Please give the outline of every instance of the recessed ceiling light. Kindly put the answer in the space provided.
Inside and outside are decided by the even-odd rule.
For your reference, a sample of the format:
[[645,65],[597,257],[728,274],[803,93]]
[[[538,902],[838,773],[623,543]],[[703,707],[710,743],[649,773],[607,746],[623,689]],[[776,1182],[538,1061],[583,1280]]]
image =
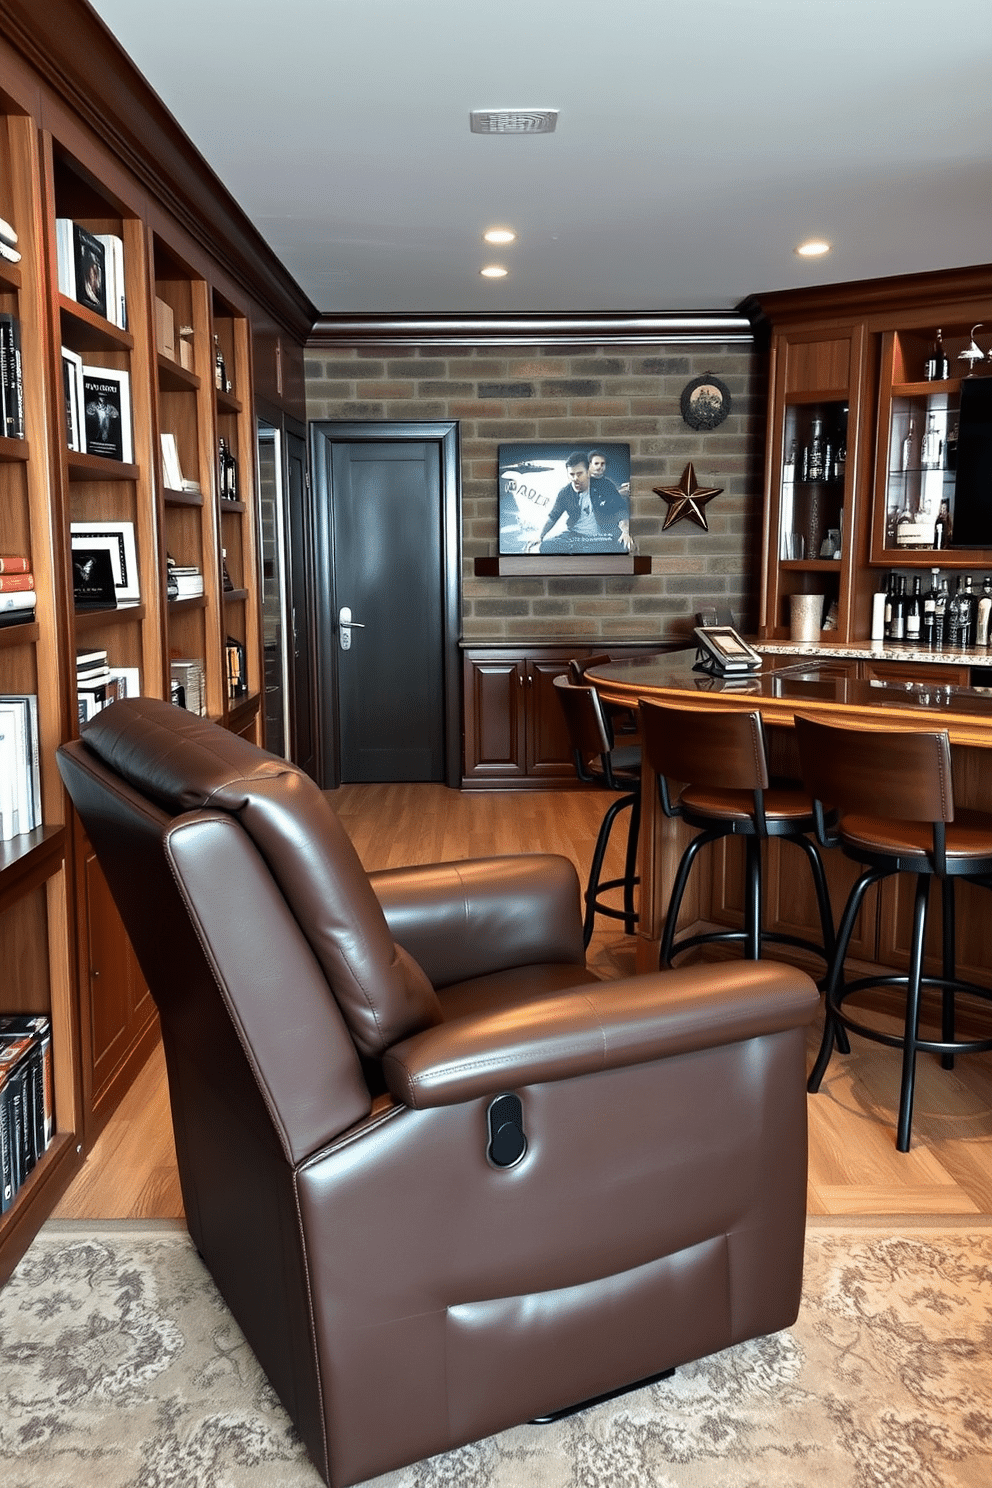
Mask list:
[[821,240],[809,240],[797,246],[795,251],[797,255],[805,257],[814,257],[821,256],[831,251],[831,244]]
[[515,241],[517,235],[514,231],[507,228],[494,227],[486,231],[483,235],[484,241],[496,245],[503,245],[511,243]]
[[488,265],[480,270],[481,276],[494,279],[505,277],[509,271],[506,268],[498,265]]

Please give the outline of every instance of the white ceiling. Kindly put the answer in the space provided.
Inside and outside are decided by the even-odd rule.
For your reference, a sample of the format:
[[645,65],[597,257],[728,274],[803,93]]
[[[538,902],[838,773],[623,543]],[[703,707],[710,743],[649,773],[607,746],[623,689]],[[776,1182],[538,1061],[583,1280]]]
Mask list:
[[[321,312],[521,313],[725,309],[755,292],[992,261],[992,3],[982,0],[710,0],[693,5],[664,0],[355,0],[93,0],[96,9],[296,280]],[[478,136],[469,131],[470,109],[558,107],[558,130],[551,136]],[[486,249],[480,234],[497,221],[519,232],[512,249]],[[811,234],[834,243],[828,258],[803,262],[792,250]],[[508,266],[507,279],[487,282],[478,270],[492,260]]]

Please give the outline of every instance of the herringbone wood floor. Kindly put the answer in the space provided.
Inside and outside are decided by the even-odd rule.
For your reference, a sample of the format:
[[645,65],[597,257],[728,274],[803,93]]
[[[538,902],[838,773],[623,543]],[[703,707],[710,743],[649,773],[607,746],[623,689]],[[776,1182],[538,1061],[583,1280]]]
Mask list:
[[[992,1214],[992,1054],[959,1059],[955,1071],[942,1071],[935,1058],[921,1056],[911,1153],[896,1153],[893,1136],[899,1084],[899,1052],[853,1038],[851,1056],[835,1056],[819,1094],[809,1098],[810,1134],[809,1213],[839,1215]],[[462,793],[431,785],[343,786],[332,798],[366,866],[370,869],[491,854],[547,850],[571,856],[584,878],[606,799],[597,792]],[[182,1212],[170,1126],[164,1064],[159,1048],[148,1062],[96,1144],[56,1214],[65,1218],[180,1217]],[[612,922],[600,921],[590,949],[590,963],[605,978],[629,974],[634,970],[633,945]],[[815,1051],[819,1028],[810,1030],[810,1061]]]

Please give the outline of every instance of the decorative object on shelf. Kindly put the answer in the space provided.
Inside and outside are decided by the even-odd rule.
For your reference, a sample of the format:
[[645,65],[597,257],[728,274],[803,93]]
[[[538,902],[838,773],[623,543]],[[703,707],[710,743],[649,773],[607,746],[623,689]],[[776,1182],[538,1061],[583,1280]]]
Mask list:
[[630,533],[630,450],[628,444],[596,443],[556,443],[500,444],[498,451],[499,493],[499,555],[529,554],[566,556],[633,553],[635,545]]
[[74,604],[76,610],[116,608],[117,602],[114,573],[110,553],[106,547],[77,547],[74,542],[71,554]]
[[794,642],[810,644],[817,642],[820,637],[824,600],[823,594],[797,594],[790,595],[790,637]]
[[229,698],[233,700],[246,696],[248,691],[246,672],[246,655],[244,645],[234,637],[228,636],[226,640],[226,656],[228,691]]
[[982,352],[975,340],[975,332],[985,323],[976,323],[971,329],[969,336],[969,343],[958,355],[958,360],[966,360],[969,364],[968,377],[974,376],[974,363],[986,359],[986,353]]
[[825,506],[822,489],[818,483],[809,483],[804,494],[804,519],[802,533],[807,557],[813,559],[819,557],[825,530]]
[[719,379],[708,372],[688,383],[681,394],[680,406],[683,419],[689,427],[698,430],[712,430],[724,421],[731,410],[731,396],[729,388]]
[[942,330],[937,328],[934,340],[928,349],[924,363],[923,377],[924,381],[943,381],[949,377],[949,361],[942,340]]
[[704,508],[709,501],[722,492],[724,488],[711,488],[698,485],[693,465],[691,461],[685,468],[677,486],[657,487],[652,490],[668,503],[669,507],[663,526],[663,532],[680,520],[689,520],[708,532],[708,523]]
[[71,522],[71,547],[74,553],[77,548],[104,548],[109,552],[113,571],[117,601],[137,601],[140,597],[137,558],[133,523],[124,521]]

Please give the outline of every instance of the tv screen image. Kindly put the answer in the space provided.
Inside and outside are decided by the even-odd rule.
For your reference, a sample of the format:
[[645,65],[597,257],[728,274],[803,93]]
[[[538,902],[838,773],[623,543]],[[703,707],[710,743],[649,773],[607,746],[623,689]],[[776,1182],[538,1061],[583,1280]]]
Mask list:
[[499,554],[565,554],[624,553],[630,551],[630,453],[628,444],[589,441],[564,443],[519,443],[499,445]]

